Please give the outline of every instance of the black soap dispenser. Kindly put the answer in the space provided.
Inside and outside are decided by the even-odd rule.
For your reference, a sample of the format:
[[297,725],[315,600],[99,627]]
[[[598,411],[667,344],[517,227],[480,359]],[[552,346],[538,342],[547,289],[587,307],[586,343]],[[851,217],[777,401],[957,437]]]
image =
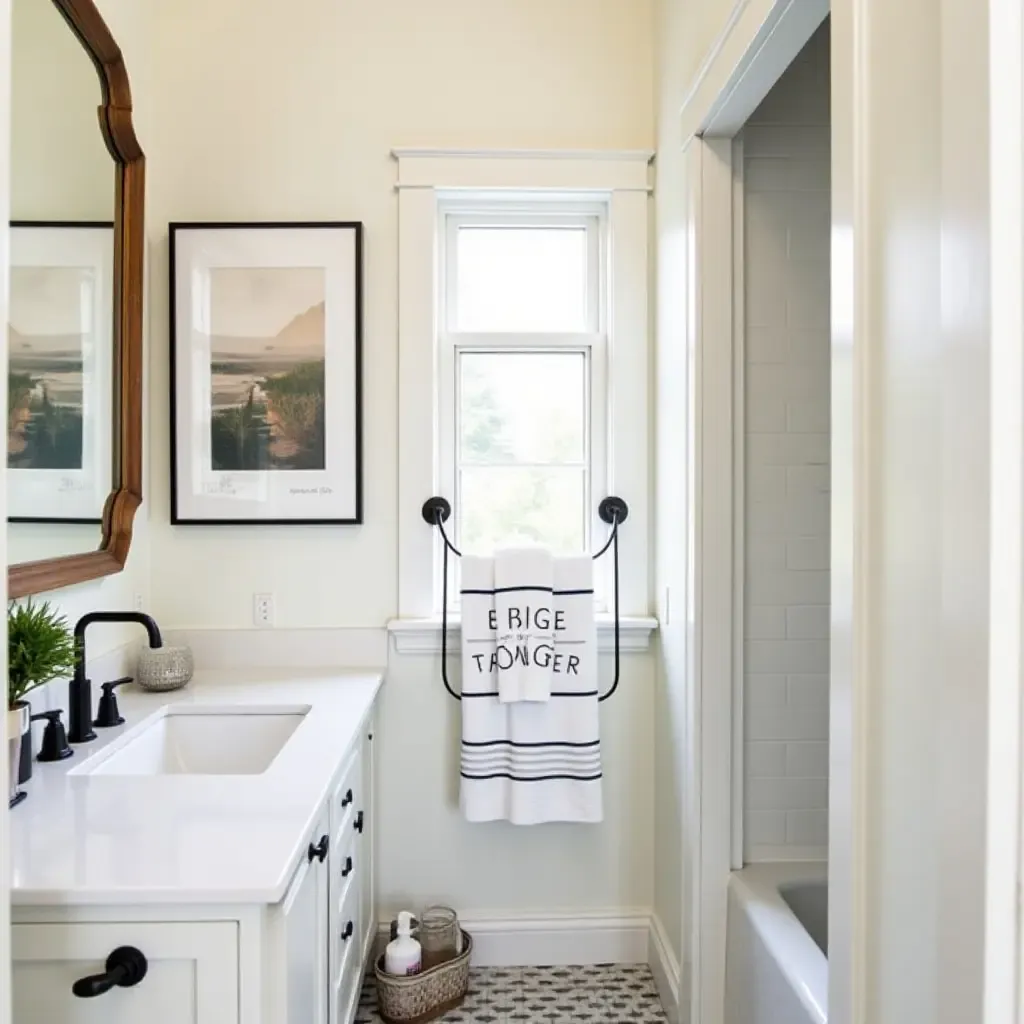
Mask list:
[[32,721],[47,719],[38,758],[39,762],[51,762],[63,760],[73,756],[74,752],[68,744],[64,725],[61,720],[62,709],[55,709],[30,716]]

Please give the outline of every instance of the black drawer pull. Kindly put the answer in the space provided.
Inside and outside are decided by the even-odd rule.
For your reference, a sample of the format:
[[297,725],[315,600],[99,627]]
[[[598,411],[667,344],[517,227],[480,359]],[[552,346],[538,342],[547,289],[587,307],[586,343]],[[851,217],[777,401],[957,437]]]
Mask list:
[[323,835],[317,845],[310,843],[308,849],[308,861],[310,862],[317,858],[322,864],[326,858],[329,846],[329,839],[327,835]]
[[351,856],[346,856],[345,865],[340,873],[343,878],[348,876],[351,872],[353,868],[353,861]]
[[115,948],[108,957],[105,964],[105,973],[85,977],[73,982],[72,989],[74,996],[82,998],[91,998],[104,994],[114,987],[131,987],[142,981],[148,971],[148,963],[142,952],[132,946]]
[[353,801],[353,793],[351,788],[347,790],[347,791],[340,804],[341,808],[344,808],[350,805]]
[[364,827],[364,812],[359,810],[354,823],[354,829],[360,833],[363,833]]
[[354,924],[350,919],[341,934],[341,940],[346,941],[352,936],[354,929]]

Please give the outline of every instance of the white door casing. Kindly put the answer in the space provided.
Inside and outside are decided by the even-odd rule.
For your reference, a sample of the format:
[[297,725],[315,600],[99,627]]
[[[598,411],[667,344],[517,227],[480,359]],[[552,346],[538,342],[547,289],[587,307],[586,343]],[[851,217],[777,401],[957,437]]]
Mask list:
[[[680,115],[685,159],[685,180],[672,185],[686,189],[690,241],[685,292],[689,302],[689,362],[694,376],[692,436],[689,441],[694,477],[687,513],[693,528],[691,582],[687,599],[687,620],[694,623],[691,677],[687,686],[688,735],[684,822],[684,985],[690,1001],[679,1013],[693,1024],[721,1024],[724,1000],[726,885],[741,848],[742,756],[737,748],[736,720],[742,713],[742,686],[735,683],[742,669],[741,619],[737,617],[737,529],[743,494],[736,484],[742,473],[742,449],[735,434],[743,427],[738,417],[735,332],[741,325],[741,305],[736,300],[742,233],[736,222],[742,207],[735,202],[734,136],[828,13],[828,1],[760,0],[735,6],[739,16],[730,19],[689,92]],[[659,175],[659,191],[668,185]]]
[[1018,897],[1024,874],[1024,844],[1022,840],[1022,695],[1024,671],[1024,449],[1024,299],[1020,283],[1024,280],[1024,13],[1018,0],[991,0],[989,24],[992,266],[991,459],[992,484],[991,543],[993,553],[990,598],[989,816],[988,820],[986,942],[989,952],[985,985],[984,1024],[1003,1024],[1024,1019],[1024,943]]

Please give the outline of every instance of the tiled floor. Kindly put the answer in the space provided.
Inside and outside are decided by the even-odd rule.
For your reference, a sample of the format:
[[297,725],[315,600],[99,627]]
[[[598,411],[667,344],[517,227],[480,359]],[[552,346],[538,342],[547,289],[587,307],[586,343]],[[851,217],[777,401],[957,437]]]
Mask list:
[[[667,1024],[650,969],[644,965],[609,965],[581,967],[477,968],[472,969],[469,994],[461,1007],[439,1019],[445,1022],[493,1024],[655,1024]],[[371,975],[364,986],[361,1004],[356,1019],[357,1024],[378,1024],[375,983]]]

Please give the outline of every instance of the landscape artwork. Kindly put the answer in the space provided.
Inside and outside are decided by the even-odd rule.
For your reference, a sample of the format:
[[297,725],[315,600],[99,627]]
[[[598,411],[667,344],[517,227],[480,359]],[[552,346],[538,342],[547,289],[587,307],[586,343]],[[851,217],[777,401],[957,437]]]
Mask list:
[[325,374],[326,348],[325,299],[326,275],[323,267],[213,267],[209,269],[210,373],[211,377],[210,444],[212,470],[221,472],[325,470],[326,466],[325,421]]
[[91,267],[10,267],[7,457],[9,469],[81,470],[83,466],[83,392],[85,349],[94,320],[95,272]]
[[362,225],[357,223],[185,223],[169,225],[171,313],[171,524],[357,524],[362,522],[361,443]]

